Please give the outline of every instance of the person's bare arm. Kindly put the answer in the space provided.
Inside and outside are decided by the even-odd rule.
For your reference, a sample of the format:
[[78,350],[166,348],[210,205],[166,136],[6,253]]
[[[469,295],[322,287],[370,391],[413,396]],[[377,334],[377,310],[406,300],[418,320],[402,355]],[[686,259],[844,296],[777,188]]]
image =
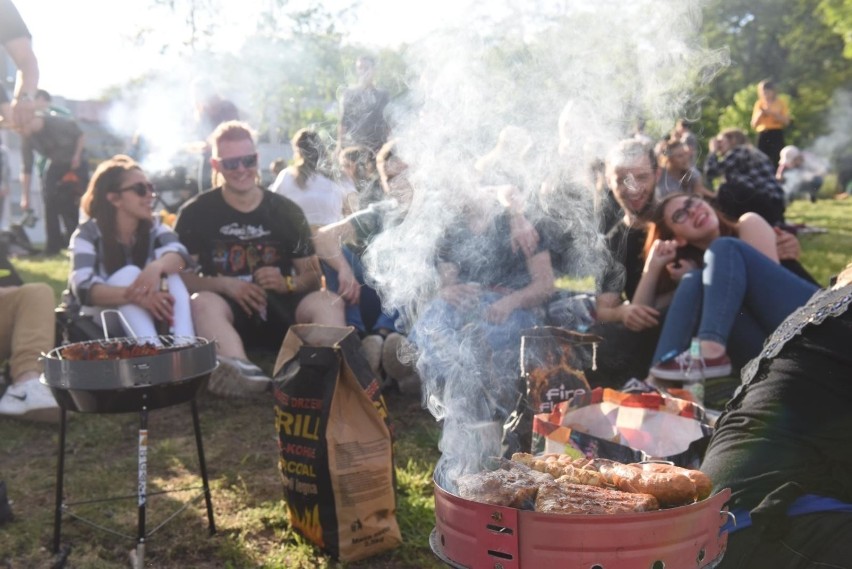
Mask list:
[[309,256],[311,257],[298,258],[293,260],[294,272],[291,283],[292,289],[288,289],[287,292],[294,293],[310,292],[320,288],[322,280],[322,274],[317,256]]
[[[207,291],[216,293],[223,297],[233,299],[248,314],[262,311],[266,305],[266,292],[259,285],[233,277],[225,276],[208,276],[200,275],[194,272],[185,271],[179,273],[189,292],[193,293]],[[197,265],[197,256],[195,260]]]
[[601,293],[596,300],[596,308],[597,320],[601,322],[620,322],[633,331],[639,331],[656,326],[659,322],[659,311],[652,307],[643,305],[632,304],[628,302],[621,302],[619,295],[614,293]]
[[752,212],[748,212],[740,217],[737,223],[739,238],[747,243],[762,253],[775,262],[779,262],[777,247],[777,237],[772,227],[759,215]]
[[33,50],[31,38],[27,37],[19,37],[8,41],[3,45],[18,69],[14,95],[11,105],[12,119],[15,125],[27,124],[32,118],[35,111],[35,94],[38,87],[39,75],[39,68],[37,58]]
[[77,139],[74,152],[71,163],[71,168],[75,170],[81,165],[82,161],[82,153],[84,148],[85,140],[85,136],[82,132]]
[[355,230],[348,218],[335,223],[321,227],[313,236],[314,247],[318,258],[338,273],[338,280],[339,284],[337,294],[350,304],[356,304],[360,297],[360,286],[342,250],[342,243],[355,241]]
[[545,250],[527,258],[527,268],[531,277],[531,282],[525,287],[505,296],[490,306],[486,313],[486,318],[492,322],[503,322],[514,310],[524,308],[533,308],[542,304],[552,295],[555,289],[555,280],[549,251]]
[[773,227],[776,237],[776,249],[779,260],[798,260],[801,253],[801,246],[796,236],[777,227]]
[[30,204],[31,182],[32,178],[31,174],[27,173],[21,173],[20,177],[21,187],[21,200],[20,205],[22,210],[26,210],[30,208]]

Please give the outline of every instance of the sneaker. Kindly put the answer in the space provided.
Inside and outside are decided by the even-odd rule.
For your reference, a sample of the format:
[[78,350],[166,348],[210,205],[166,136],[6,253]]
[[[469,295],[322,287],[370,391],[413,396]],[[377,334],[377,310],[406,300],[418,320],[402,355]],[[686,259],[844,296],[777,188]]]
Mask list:
[[218,356],[218,365],[211,374],[208,387],[211,392],[217,395],[229,397],[247,397],[257,393],[262,393],[271,387],[272,381],[259,367],[247,360],[224,356]]
[[367,336],[361,340],[362,350],[366,358],[370,368],[377,377],[381,377],[381,367],[383,351],[383,346],[385,341],[383,337],[377,334],[373,334]]
[[726,354],[710,359],[700,358],[693,358],[687,350],[670,360],[658,364],[650,368],[650,373],[654,378],[687,382],[695,382],[703,379],[728,376],[731,372],[731,362]]
[[384,342],[382,353],[382,367],[387,375],[391,378],[398,381],[404,379],[416,372],[410,360],[410,356],[407,352],[410,348],[408,342],[404,336],[396,332],[392,332],[387,337]]
[[60,409],[50,389],[37,377],[23,382],[10,385],[0,400],[0,415],[36,421],[57,423],[60,419]]

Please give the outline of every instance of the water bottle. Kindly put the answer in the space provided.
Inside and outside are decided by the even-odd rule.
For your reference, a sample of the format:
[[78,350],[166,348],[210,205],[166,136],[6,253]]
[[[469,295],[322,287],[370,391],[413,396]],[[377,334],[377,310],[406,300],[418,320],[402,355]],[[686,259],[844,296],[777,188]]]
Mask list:
[[[694,398],[696,403],[703,406],[705,394],[705,381],[702,369],[701,377],[693,382],[686,382],[683,387],[683,389],[689,392]],[[692,339],[690,346],[690,355],[694,366],[695,365],[699,365],[698,362],[702,362],[701,357],[700,340],[696,337]]]
[[[170,324],[168,320],[156,319],[155,322],[155,329],[158,335],[170,335]],[[166,273],[161,273],[160,277],[159,290],[161,292],[169,292],[168,281],[168,277]]]

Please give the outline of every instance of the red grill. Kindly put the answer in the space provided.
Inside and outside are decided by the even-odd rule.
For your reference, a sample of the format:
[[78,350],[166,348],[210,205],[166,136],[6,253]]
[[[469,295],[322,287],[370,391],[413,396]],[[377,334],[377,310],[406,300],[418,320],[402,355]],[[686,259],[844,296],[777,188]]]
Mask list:
[[430,545],[437,556],[452,567],[470,569],[665,569],[712,568],[720,563],[727,544],[727,533],[721,530],[729,515],[725,505],[731,495],[728,488],[701,502],[659,511],[613,515],[568,515],[546,514],[480,503],[459,497],[442,488],[436,480],[434,484],[436,527],[430,538]]

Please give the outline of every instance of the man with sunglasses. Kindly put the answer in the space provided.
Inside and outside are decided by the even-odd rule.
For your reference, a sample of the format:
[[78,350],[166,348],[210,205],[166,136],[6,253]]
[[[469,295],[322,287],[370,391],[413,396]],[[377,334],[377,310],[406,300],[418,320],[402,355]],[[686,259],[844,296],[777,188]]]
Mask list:
[[266,390],[272,381],[262,370],[248,360],[246,349],[278,350],[289,326],[298,323],[313,323],[336,326],[344,326],[343,303],[336,295],[320,289],[321,273],[312,245],[310,228],[301,209],[293,201],[259,187],[257,151],[250,126],[240,121],[228,121],[219,125],[211,136],[212,166],[217,187],[196,196],[180,209],[175,228],[181,240],[199,263],[200,274],[184,274],[186,283],[193,296],[193,313],[197,334],[217,341],[220,364],[208,384],[212,392],[222,395],[243,396]]

